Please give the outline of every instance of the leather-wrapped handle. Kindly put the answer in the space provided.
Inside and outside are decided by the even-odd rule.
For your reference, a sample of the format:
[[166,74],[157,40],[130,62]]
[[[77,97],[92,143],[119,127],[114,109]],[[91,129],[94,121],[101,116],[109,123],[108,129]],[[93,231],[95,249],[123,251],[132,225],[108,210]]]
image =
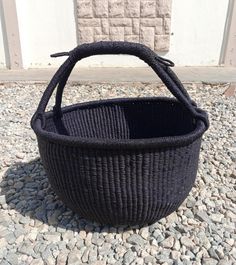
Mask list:
[[149,65],[159,77],[170,91],[182,104],[185,108],[189,110],[194,117],[202,120],[207,128],[209,125],[207,114],[200,112],[195,103],[192,101],[187,92],[177,77],[169,67],[175,64],[169,60],[159,56],[149,48],[146,46],[138,43],[122,42],[113,42],[107,41],[105,42],[99,42],[81,45],[69,52],[65,52],[52,55],[52,57],[64,56],[68,56],[68,58],[57,71],[50,82],[43,95],[39,104],[36,112],[32,119],[32,126],[34,120],[38,118],[41,120],[43,126],[45,119],[44,113],[48,102],[56,86],[58,86],[56,97],[56,103],[53,110],[55,115],[59,117],[62,115],[61,108],[61,104],[64,87],[76,63],[80,60],[89,56],[105,54],[124,54],[133,55],[138,57]]
[[78,61],[84,58],[89,57],[94,55],[117,54],[127,54],[135,56],[140,58],[140,59],[145,61],[145,58],[150,56],[156,58],[159,63],[165,65],[170,66],[174,66],[173,62],[165,58],[160,57],[156,53],[146,46],[142,44],[138,43],[129,42],[115,41],[116,42],[108,41],[102,41],[100,42],[88,43],[78,46],[74,49],[68,52],[62,52],[50,55],[52,56],[50,57],[68,56],[70,57],[72,61],[76,63]]

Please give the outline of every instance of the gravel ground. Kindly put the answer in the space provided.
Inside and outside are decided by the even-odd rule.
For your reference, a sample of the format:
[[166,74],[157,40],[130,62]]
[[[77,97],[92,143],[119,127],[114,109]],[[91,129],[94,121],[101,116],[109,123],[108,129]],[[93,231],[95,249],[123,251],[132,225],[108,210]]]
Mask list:
[[[186,84],[188,90],[193,98],[209,112],[211,126],[209,130],[204,136],[201,153],[197,180],[189,196],[179,209],[171,215],[148,227],[121,227],[117,228],[102,226],[88,221],[73,213],[60,202],[51,189],[39,159],[36,138],[29,125],[30,118],[46,85],[42,83],[7,83],[0,85],[0,123],[1,147],[0,170],[0,265],[17,264],[46,265],[59,264],[91,264],[95,265],[116,264],[141,264],[186,265],[190,264],[199,265],[227,265],[236,264],[236,226],[236,193],[235,189],[236,175],[235,171],[236,153],[236,116],[236,97],[225,97],[224,92],[229,85],[206,85]],[[169,93],[160,85],[136,83],[132,85],[79,85],[73,84],[65,91],[64,104],[101,98],[131,96],[150,96]]]

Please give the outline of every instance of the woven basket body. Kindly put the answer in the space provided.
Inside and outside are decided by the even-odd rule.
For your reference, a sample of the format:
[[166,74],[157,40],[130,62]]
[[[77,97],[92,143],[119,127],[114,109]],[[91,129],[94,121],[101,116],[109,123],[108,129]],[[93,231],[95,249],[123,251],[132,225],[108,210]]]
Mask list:
[[[63,88],[71,70],[69,61],[67,71],[58,74],[48,87],[50,91],[45,93],[33,118],[31,124],[37,135],[40,155],[51,185],[57,194],[70,208],[84,217],[103,224],[122,225],[120,224],[139,225],[152,223],[176,210],[187,196],[195,181],[202,135],[208,126],[208,120],[205,112],[198,108],[181,86],[182,98],[175,94],[178,99],[156,98],[117,99],[78,104],[60,109]],[[45,113],[44,111],[51,93],[58,84],[57,101],[53,111]],[[101,43],[103,50],[115,49],[124,43]],[[163,69],[169,69],[169,65],[162,62]],[[189,102],[189,109],[185,104],[184,99]],[[146,48],[137,44],[141,50]],[[89,44],[96,48],[98,44]],[[177,77],[170,74],[172,79]],[[75,58],[74,63],[79,59]]]

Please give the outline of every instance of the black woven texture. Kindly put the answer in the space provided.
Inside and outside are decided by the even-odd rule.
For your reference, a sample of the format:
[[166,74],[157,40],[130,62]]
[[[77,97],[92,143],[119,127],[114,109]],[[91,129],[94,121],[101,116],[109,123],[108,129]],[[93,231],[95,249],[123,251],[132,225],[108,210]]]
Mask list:
[[[84,217],[102,224],[121,225],[138,225],[150,224],[169,214],[178,208],[189,193],[195,181],[202,135],[207,129],[209,125],[206,113],[197,107],[196,103],[192,101],[181,83],[169,68],[173,63],[160,57],[153,63],[153,53],[144,45],[119,42],[102,42],[100,43],[83,45],[68,53],[61,53],[57,55],[70,55],[69,59],[56,73],[45,92],[37,110],[32,119],[31,124],[37,136],[40,155],[51,185],[57,194],[70,208]],[[66,81],[76,61],[89,55],[105,53],[125,53],[132,54],[144,50],[145,55],[143,59],[150,64],[177,99],[157,98],[114,99],[73,105],[61,109],[61,99]],[[56,85],[57,89],[56,104],[53,111],[45,113],[47,103]],[[81,51],[86,51],[84,56],[79,55]]]

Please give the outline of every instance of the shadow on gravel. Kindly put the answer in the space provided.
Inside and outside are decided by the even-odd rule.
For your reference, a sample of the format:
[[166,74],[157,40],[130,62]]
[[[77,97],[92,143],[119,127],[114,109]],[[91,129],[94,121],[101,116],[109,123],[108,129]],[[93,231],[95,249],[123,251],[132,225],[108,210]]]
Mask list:
[[21,215],[19,222],[22,223],[29,223],[31,218],[36,221],[38,220],[46,224],[51,225],[57,228],[59,227],[75,231],[85,230],[87,232],[117,232],[131,229],[139,227],[113,227],[101,225],[89,221],[74,213],[59,200],[56,194],[52,190],[40,159],[36,159],[27,163],[17,163],[11,166],[6,172],[1,183],[1,194],[6,196],[5,197],[9,208],[18,211]]

